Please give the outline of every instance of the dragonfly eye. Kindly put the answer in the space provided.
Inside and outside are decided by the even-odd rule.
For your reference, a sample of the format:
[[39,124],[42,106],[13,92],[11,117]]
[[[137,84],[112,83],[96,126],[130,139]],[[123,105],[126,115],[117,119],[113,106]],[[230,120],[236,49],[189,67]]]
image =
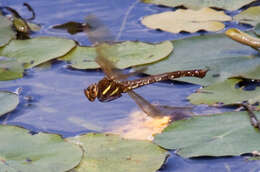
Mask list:
[[98,91],[97,88],[97,84],[93,84],[91,85],[86,89],[84,89],[85,96],[89,99],[88,100],[92,102],[96,99]]

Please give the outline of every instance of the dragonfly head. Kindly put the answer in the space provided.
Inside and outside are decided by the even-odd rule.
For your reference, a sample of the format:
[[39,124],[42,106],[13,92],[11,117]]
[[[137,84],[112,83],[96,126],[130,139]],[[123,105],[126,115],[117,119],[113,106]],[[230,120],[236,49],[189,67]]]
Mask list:
[[88,100],[92,102],[96,99],[98,92],[97,84],[95,83],[96,84],[92,84],[86,89],[84,89],[85,96],[89,99]]

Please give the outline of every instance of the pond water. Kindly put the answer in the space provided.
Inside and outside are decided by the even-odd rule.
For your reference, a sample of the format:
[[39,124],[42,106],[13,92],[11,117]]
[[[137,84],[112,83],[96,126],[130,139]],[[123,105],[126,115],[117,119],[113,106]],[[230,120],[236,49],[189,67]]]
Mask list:
[[[93,103],[88,101],[83,93],[83,89],[92,83],[96,82],[103,77],[103,73],[99,70],[88,71],[80,70],[72,70],[63,62],[55,62],[51,66],[43,68],[36,68],[28,70],[24,78],[13,81],[0,82],[0,89],[14,91],[18,88],[22,88],[20,99],[20,103],[17,109],[11,113],[0,118],[2,124],[19,125],[35,132],[43,131],[60,134],[65,137],[73,136],[89,132],[100,132],[109,131],[115,126],[127,121],[130,113],[139,109],[134,101],[127,95],[108,103],[101,103],[97,101]],[[36,13],[35,23],[41,24],[42,28],[39,32],[33,34],[32,37],[43,36],[56,36],[69,38],[77,41],[81,45],[91,45],[84,33],[80,33],[75,35],[71,35],[61,30],[52,29],[52,26],[70,21],[83,22],[86,15],[93,14],[102,20],[112,33],[119,33],[121,24],[124,20],[125,15],[131,6],[133,7],[129,14],[124,28],[119,39],[120,41],[129,40],[136,40],[148,42],[160,42],[166,40],[171,40],[188,36],[192,34],[173,34],[150,30],[141,25],[140,20],[142,16],[172,10],[171,8],[165,8],[157,6],[140,3],[130,0],[118,1],[120,0],[112,0],[108,1],[104,0],[95,1],[89,0],[60,0],[52,1],[48,0],[26,1],[17,0],[7,1],[2,0],[0,5],[9,6],[15,9],[24,17],[30,17],[30,13],[22,5],[25,1],[32,6]],[[177,171],[229,171],[250,171],[255,172],[260,171],[260,161],[254,161],[249,162],[243,157],[204,158],[196,159],[184,159],[171,152],[171,155],[166,163],[160,171],[164,172]],[[188,106],[191,104],[185,98],[200,87],[196,85],[175,82],[161,82],[138,89],[137,92],[150,102],[173,106]],[[194,109],[195,113],[215,113],[229,109],[208,108],[204,106],[200,106]],[[234,25],[234,23],[227,23],[228,27]],[[246,26],[236,26],[242,28]]]

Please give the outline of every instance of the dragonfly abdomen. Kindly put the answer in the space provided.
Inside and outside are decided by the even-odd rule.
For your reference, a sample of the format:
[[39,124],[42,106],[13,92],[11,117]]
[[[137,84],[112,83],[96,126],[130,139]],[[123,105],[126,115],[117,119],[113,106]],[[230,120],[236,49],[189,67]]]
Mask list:
[[161,81],[167,80],[174,79],[182,77],[192,77],[203,78],[206,74],[208,70],[206,69],[197,69],[199,70],[194,70],[178,71],[166,73],[155,75],[150,76],[143,78],[138,79],[130,81],[122,81],[121,84],[124,85],[123,93],[133,89],[138,88],[142,86],[150,84]]
[[165,78],[169,79],[173,79],[183,77],[194,77],[201,78],[205,77],[206,73],[207,73],[208,69],[198,69],[194,70],[190,70],[178,71],[166,73],[164,74],[166,75]]

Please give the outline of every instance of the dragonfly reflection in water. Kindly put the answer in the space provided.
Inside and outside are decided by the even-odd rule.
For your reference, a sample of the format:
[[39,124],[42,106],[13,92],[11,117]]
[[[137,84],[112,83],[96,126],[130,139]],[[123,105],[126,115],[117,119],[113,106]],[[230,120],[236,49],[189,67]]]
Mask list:
[[118,98],[122,96],[122,93],[128,93],[135,101],[147,115],[154,116],[160,114],[159,110],[152,105],[146,101],[139,95],[132,90],[138,88],[142,86],[157,82],[176,78],[185,77],[194,77],[203,78],[206,74],[208,70],[204,69],[190,70],[178,71],[160,74],[146,77],[134,80],[125,80],[127,77],[127,75],[121,73],[115,66],[107,57],[112,55],[117,52],[112,52],[111,47],[109,47],[109,43],[113,43],[113,37],[106,28],[96,17],[91,15],[86,18],[87,22],[86,26],[84,30],[87,34],[90,41],[96,46],[96,50],[97,56],[95,60],[99,64],[106,76],[101,80],[97,83],[91,84],[88,88],[84,90],[85,95],[91,102],[97,99],[102,102],[107,102]]

